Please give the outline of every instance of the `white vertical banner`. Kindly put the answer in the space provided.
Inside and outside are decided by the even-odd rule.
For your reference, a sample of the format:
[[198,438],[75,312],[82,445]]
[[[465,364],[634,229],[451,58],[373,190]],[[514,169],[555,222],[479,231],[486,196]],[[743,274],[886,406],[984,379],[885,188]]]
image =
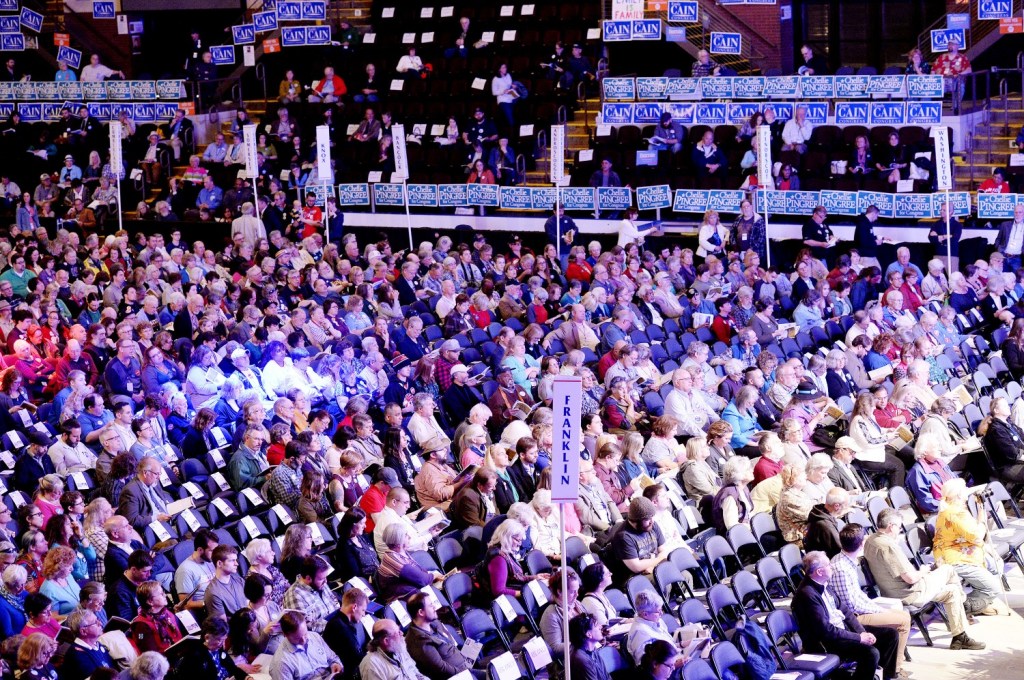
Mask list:
[[118,177],[123,173],[122,136],[122,128],[119,123],[115,122],[109,125],[110,157],[111,172]]
[[394,124],[392,127],[392,147],[394,155],[395,165],[395,170],[392,176],[392,181],[407,181],[410,175],[406,144],[406,138],[403,124]]
[[557,376],[553,383],[552,409],[554,413],[553,430],[553,443],[551,457],[551,502],[564,503],[574,503],[579,497],[579,474],[580,440],[582,409],[582,379],[574,376]]
[[564,179],[565,133],[565,124],[559,124],[551,127],[550,171],[550,181],[557,186],[560,186]]
[[930,129],[930,134],[933,138],[936,153],[935,157],[936,187],[938,191],[947,191],[953,189],[953,181],[950,150],[949,145],[949,135],[947,126],[935,126]]
[[245,167],[246,174],[249,179],[255,178],[258,173],[257,144],[257,126],[254,124],[248,124],[243,126],[243,142],[245,149]]
[[321,182],[331,182],[331,176],[330,135],[328,126],[322,125],[316,127],[317,164],[317,180]]
[[770,126],[762,124],[756,130],[757,174],[758,187],[773,188],[771,146],[771,131]]

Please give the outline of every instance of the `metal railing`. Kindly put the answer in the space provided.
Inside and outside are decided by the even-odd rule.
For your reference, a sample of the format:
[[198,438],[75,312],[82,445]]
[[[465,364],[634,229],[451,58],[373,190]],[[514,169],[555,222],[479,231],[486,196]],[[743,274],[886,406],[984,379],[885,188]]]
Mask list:
[[[977,21],[979,0],[970,0],[969,7],[962,12],[968,15],[971,19],[969,26],[965,31],[967,46],[961,46],[965,54],[984,38],[999,29],[999,22],[994,20],[988,21]],[[920,33],[917,42],[917,46],[921,51],[924,59],[930,61],[936,54],[931,51],[931,30],[946,29],[948,17],[944,14]],[[1019,16],[1021,2],[1013,1],[1013,16]]]
[[255,73],[257,80],[262,83],[264,111],[268,107],[269,103],[268,97],[266,67],[264,61],[259,61],[256,66]]
[[974,157],[974,136],[973,132],[969,131],[966,133],[965,144],[968,158],[969,174],[970,188],[973,189],[974,185],[974,174],[975,170]]
[[[960,75],[955,78],[951,85],[954,111],[961,114],[968,112],[972,113],[983,110],[991,111],[991,91],[992,69],[985,69]],[[964,96],[969,94],[970,108],[966,106],[967,97]]]

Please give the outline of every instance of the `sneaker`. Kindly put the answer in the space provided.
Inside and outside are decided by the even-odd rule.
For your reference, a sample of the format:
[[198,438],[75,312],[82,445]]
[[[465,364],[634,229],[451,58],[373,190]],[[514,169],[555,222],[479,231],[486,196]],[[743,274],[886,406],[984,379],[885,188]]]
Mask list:
[[954,637],[951,642],[950,647],[951,650],[980,650],[985,649],[986,645],[983,643],[971,638],[964,632]]

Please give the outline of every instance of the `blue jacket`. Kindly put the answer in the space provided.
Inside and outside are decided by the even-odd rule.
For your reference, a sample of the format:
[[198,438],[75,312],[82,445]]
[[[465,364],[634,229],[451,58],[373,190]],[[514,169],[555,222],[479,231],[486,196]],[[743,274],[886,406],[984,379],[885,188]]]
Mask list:
[[[19,611],[4,598],[0,597],[0,638],[7,639],[21,632],[27,622],[27,618],[23,612]],[[23,591],[21,599],[23,603],[25,593]]]
[[[908,472],[905,484],[907,489],[915,499],[917,507],[925,514],[933,514],[939,511],[939,501],[934,496],[932,492],[933,485],[941,486],[942,482],[940,475],[933,471],[925,469],[919,460]],[[944,471],[952,478],[957,475],[943,462]]]
[[722,414],[722,419],[728,422],[733,427],[733,436],[729,444],[734,448],[739,448],[748,445],[752,436],[761,429],[758,424],[756,417],[756,412],[751,415],[744,415],[740,413],[734,400],[727,405]]

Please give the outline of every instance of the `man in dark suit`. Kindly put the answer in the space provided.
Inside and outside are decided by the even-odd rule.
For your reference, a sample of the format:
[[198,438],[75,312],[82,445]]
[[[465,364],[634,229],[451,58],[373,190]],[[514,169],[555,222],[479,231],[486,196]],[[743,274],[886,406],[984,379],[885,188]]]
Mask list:
[[827,475],[834,485],[845,490],[851,495],[858,495],[864,492],[864,488],[857,472],[851,466],[855,456],[861,450],[851,437],[845,436],[839,438],[836,442],[833,454],[833,466]]
[[151,579],[154,561],[152,556],[142,548],[132,551],[120,568],[112,572],[110,558],[111,550],[108,549],[106,579],[109,586],[109,592],[105,605],[105,609],[109,617],[118,617],[130,622],[137,615],[139,604],[137,596],[137,587],[142,583]]
[[418,300],[416,275],[418,268],[415,262],[407,261],[401,266],[401,274],[395,281],[394,286],[399,295],[399,303],[404,306],[413,304]]
[[198,295],[191,295],[188,300],[185,307],[180,310],[174,319],[173,326],[173,335],[175,339],[183,338],[192,339],[197,329],[199,316],[203,312],[204,303],[203,298]]
[[329,619],[323,635],[324,640],[330,648],[338,654],[344,668],[341,680],[359,680],[358,666],[366,651],[369,639],[361,620],[366,613],[368,599],[365,593],[357,588],[352,588],[343,595],[339,614]]
[[465,486],[454,496],[449,512],[453,526],[459,530],[474,526],[483,527],[489,519],[487,499],[490,499],[493,508],[493,496],[497,481],[497,476],[494,471],[484,468],[478,468],[475,473],[471,484]]
[[844,662],[853,662],[856,666],[851,680],[872,680],[877,666],[882,666],[885,680],[896,678],[897,633],[894,629],[862,625],[849,609],[840,603],[828,588],[832,568],[827,556],[822,551],[813,551],[806,554],[803,560],[805,575],[793,597],[791,608],[807,653],[834,653]]
[[153,521],[166,522],[172,518],[167,512],[167,506],[173,500],[159,487],[161,467],[156,458],[146,457],[138,466],[136,479],[126,485],[122,491],[118,508],[118,514],[126,518],[133,528],[141,534]]
[[522,437],[516,445],[517,459],[508,469],[510,478],[521,502],[530,502],[537,488],[537,483],[540,473],[540,468],[536,465],[539,455],[539,449],[537,441],[531,437]]
[[821,550],[830,558],[841,552],[842,548],[840,541],[838,519],[845,515],[849,508],[849,497],[846,491],[841,488],[833,487],[826,494],[825,502],[817,504],[813,507],[809,515],[804,546],[805,550],[810,551]]
[[[150,557],[149,571],[143,580],[155,579],[160,582],[166,590],[170,591],[173,574],[173,567],[161,553],[151,554],[140,541],[132,540],[132,527],[124,516],[116,515],[105,522],[104,528],[109,540],[107,552],[104,558],[106,584],[109,590],[130,566],[131,556],[136,552],[143,552]],[[135,615],[133,610],[131,619]]]
[[193,138],[192,133],[194,129],[194,125],[192,121],[186,117],[183,109],[178,109],[169,123],[164,126],[164,134],[165,138],[171,140],[171,145],[174,151],[174,156],[175,160],[179,160],[183,152],[187,155],[191,154],[194,149],[192,142]]

